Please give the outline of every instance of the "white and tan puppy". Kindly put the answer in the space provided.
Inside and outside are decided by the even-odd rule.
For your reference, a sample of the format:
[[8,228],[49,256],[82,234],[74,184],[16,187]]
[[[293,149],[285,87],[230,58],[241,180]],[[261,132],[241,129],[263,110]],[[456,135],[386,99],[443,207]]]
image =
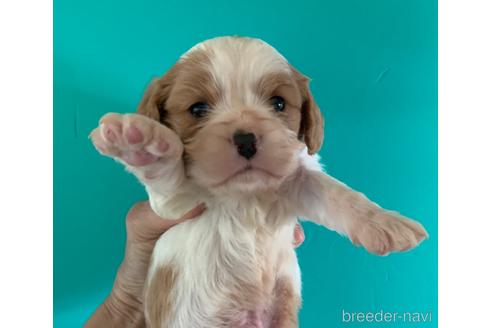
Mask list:
[[292,236],[297,217],[305,218],[349,237],[354,244],[362,245],[370,252],[382,255],[395,251],[404,251],[414,247],[428,235],[421,225],[396,213],[384,210],[361,194],[322,172],[316,153],[322,144],[323,132],[323,119],[308,86],[308,79],[295,70],[274,48],[257,39],[237,37],[221,37],[200,43],[184,54],[164,76],[152,82],[138,109],[138,114],[107,114],[101,119],[99,127],[91,133],[92,140],[99,151],[122,162],[145,185],[153,210],[162,217],[176,218],[199,203],[206,202],[207,209],[200,218],[177,225],[163,235],[156,244],[148,276],[144,300],[146,321],[149,327],[197,328],[202,327],[298,327],[297,316],[301,295],[300,271],[292,244]]

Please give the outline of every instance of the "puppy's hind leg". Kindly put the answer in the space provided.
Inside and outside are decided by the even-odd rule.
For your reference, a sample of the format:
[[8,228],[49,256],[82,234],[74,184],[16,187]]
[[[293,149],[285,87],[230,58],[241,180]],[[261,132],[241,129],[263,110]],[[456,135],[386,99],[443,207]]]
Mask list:
[[296,294],[291,280],[285,277],[286,278],[279,278],[276,283],[273,291],[274,295],[274,303],[272,307],[272,315],[269,327],[272,328],[298,328],[298,312],[300,305],[300,297]]
[[171,293],[173,286],[175,286],[178,275],[178,268],[169,264],[160,268],[159,268],[149,276],[144,293],[145,313],[146,323],[149,328],[156,328],[167,327],[169,324],[170,316],[172,312],[173,304],[171,297]]

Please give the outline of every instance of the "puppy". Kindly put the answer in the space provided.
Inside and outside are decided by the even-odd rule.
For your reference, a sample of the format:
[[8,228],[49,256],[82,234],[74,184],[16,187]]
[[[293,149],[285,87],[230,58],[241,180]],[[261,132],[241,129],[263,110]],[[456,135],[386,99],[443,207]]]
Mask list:
[[308,79],[295,69],[274,48],[257,39],[238,37],[220,37],[200,43],[187,51],[164,76],[153,81],[145,94],[136,114],[106,114],[91,135],[94,144],[101,153],[119,161],[142,182],[148,193],[152,209],[164,218],[176,218],[199,203],[206,202],[207,209],[200,218],[177,225],[160,237],[154,250],[144,293],[145,316],[148,327],[192,328],[197,327],[298,327],[297,317],[301,296],[300,270],[291,242],[297,216],[315,222],[348,237],[355,244],[364,246],[368,251],[379,255],[411,249],[428,236],[422,225],[393,212],[387,211],[323,172],[317,154],[323,139],[323,118],[308,87]]

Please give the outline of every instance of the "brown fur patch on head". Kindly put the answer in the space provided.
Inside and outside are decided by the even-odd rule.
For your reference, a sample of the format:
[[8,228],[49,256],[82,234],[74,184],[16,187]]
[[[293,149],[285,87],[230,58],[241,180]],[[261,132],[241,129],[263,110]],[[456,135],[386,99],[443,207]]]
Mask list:
[[164,124],[167,116],[167,113],[165,107],[165,103],[168,97],[177,74],[177,70],[173,67],[161,78],[157,78],[153,79],[146,91],[137,109],[137,113],[147,116]]
[[[187,175],[201,185],[219,192],[223,190],[229,193],[235,189],[242,192],[264,189],[274,189],[298,167],[298,152],[306,145],[310,154],[314,154],[320,149],[323,138],[323,119],[310,91],[307,78],[296,70],[273,48],[259,40],[244,38],[217,38],[199,44],[183,55],[175,65],[161,78],[152,82],[139,107],[138,112],[157,120],[174,130],[184,144],[184,159]],[[257,138],[257,151],[246,165],[232,138],[239,130],[254,134]],[[190,111],[191,106],[197,103],[206,104],[206,113],[197,118]],[[282,97],[285,101],[285,108],[279,112],[274,109],[274,96]]]
[[309,79],[291,66],[292,71],[296,79],[298,87],[301,92],[303,100],[302,107],[302,116],[299,134],[306,144],[308,148],[308,153],[311,155],[319,151],[323,142],[324,134],[324,121],[321,112],[314,99],[309,87]]
[[309,87],[309,79],[302,74],[290,65],[294,79],[293,77],[283,72],[267,74],[261,79],[256,88],[259,96],[265,99],[268,99],[274,96],[280,96],[286,100],[286,110],[280,114],[286,122],[288,127],[298,133],[300,139],[304,141],[307,145],[309,154],[313,154],[319,151],[323,141],[324,133],[324,121],[321,112],[314,99]]
[[[137,112],[157,120],[173,129],[185,142],[192,137],[203,122],[199,122],[190,115],[188,111],[189,107],[195,103],[202,102],[213,105],[217,103],[221,96],[221,89],[211,71],[211,60],[212,52],[202,49],[196,49],[186,54],[163,76],[152,81],[144,95]],[[260,79],[255,87],[255,91],[261,99],[268,99],[274,96],[280,96],[286,100],[287,106],[285,112],[279,114],[284,120],[289,129],[298,132],[299,138],[305,142],[311,155],[316,153],[322,145],[324,134],[324,120],[309,88],[309,79],[290,65],[292,75],[285,72],[269,73]]]
[[150,327],[160,327],[166,323],[168,319],[172,306],[171,291],[176,282],[176,280],[178,273],[177,269],[171,265],[166,265],[155,272],[150,282],[147,286],[145,292],[144,300],[147,325]]
[[173,129],[182,139],[185,143],[196,131],[199,127],[197,120],[191,116],[188,110],[191,105],[200,102],[211,104],[215,104],[219,98],[219,88],[210,71],[210,54],[203,50],[198,49],[190,52],[184,56],[162,77],[153,81],[146,92],[138,108],[137,112],[157,120]]
[[302,96],[297,84],[296,80],[293,79],[291,75],[284,72],[278,72],[276,73],[270,73],[263,76],[257,84],[255,90],[260,99],[269,99],[275,96],[279,96],[283,98],[286,106],[283,112],[279,112],[278,114],[285,122],[288,128],[297,133],[299,132],[301,121]]

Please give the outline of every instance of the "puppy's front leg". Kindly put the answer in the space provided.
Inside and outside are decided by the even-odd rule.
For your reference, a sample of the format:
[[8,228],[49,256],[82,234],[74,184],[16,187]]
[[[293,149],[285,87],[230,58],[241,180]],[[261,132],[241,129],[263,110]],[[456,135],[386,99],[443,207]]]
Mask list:
[[101,154],[111,157],[120,162],[142,182],[148,191],[152,205],[154,199],[166,198],[173,194],[185,179],[184,169],[182,159],[183,145],[179,137],[172,130],[156,121],[140,114],[121,114],[109,113],[102,117],[97,128],[89,135],[95,146]]
[[369,252],[381,255],[385,255],[391,252],[408,250],[416,246],[424,239],[429,236],[421,224],[405,217],[396,212],[384,210],[361,193],[351,189],[344,184],[320,171],[301,168],[299,173],[290,189],[290,196],[296,203],[297,215],[323,225],[328,228],[348,236],[354,244],[364,246]]

